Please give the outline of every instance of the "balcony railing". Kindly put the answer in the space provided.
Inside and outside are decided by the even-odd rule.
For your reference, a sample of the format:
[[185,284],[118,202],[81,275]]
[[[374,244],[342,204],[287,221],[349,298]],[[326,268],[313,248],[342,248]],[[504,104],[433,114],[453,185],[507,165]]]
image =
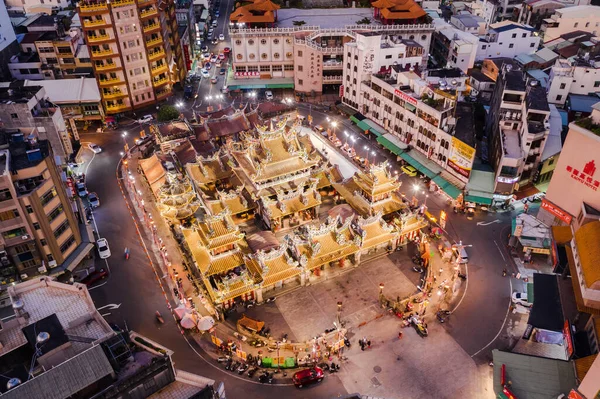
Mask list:
[[22,217],[16,217],[11,219],[3,221],[0,221],[0,229],[14,228],[19,227],[25,225],[25,223]]
[[153,7],[148,9],[140,11],[140,15],[142,18],[157,14],[158,13],[156,8]]
[[127,94],[118,89],[117,89],[110,92],[105,92],[103,93],[103,97],[106,99],[110,99],[119,98],[127,95]]
[[147,46],[151,46],[157,44],[161,44],[162,42],[162,38],[160,37],[156,37],[158,38],[151,39],[146,42]]
[[150,61],[156,60],[157,59],[165,55],[165,52],[163,48],[159,48],[154,51],[147,54]]
[[80,3],[79,7],[81,11],[88,12],[101,11],[106,10],[108,9],[107,4],[108,3],[100,3],[82,4]]
[[159,100],[164,98],[170,95],[171,93],[172,92],[168,89],[162,89],[164,90],[157,91],[156,95],[156,99]]
[[129,107],[129,106],[125,104],[121,104],[111,105],[107,104],[106,106],[106,110],[109,112],[117,112],[128,109]]
[[152,31],[156,29],[160,29],[160,24],[156,23],[151,24],[145,25],[143,27],[143,31],[146,33]]
[[343,76],[339,75],[341,76],[323,76],[323,82],[341,82],[343,78]]
[[92,27],[105,25],[109,24],[103,19],[99,19],[95,20],[83,20],[83,26],[86,27]]
[[101,86],[112,85],[118,84],[122,82],[123,82],[121,78],[117,77],[113,77],[115,78],[104,79],[100,79],[99,82]]
[[133,5],[134,4],[134,0],[113,0],[111,4],[114,7],[129,5]]
[[168,66],[165,64],[161,64],[163,65],[157,65],[152,67],[151,72],[154,76],[154,74],[158,74],[162,72],[164,72],[168,70]]
[[104,34],[102,35],[97,35],[91,36],[93,35],[88,35],[88,40],[90,43],[103,41],[105,40],[109,40],[111,39],[109,35],[108,34]]
[[153,84],[155,88],[156,87],[164,84],[169,83],[169,79],[168,77],[164,77],[162,78],[153,80]]
[[96,70],[98,71],[111,70],[109,69],[119,68],[119,66],[115,63],[107,63],[109,64],[100,65],[96,65]]
[[343,67],[343,62],[341,61],[337,61],[333,62],[329,61],[330,62],[323,62],[323,69],[342,69]]
[[111,55],[113,54],[113,50],[111,49],[105,49],[101,50],[98,50],[92,51],[92,55],[95,56],[100,56]]

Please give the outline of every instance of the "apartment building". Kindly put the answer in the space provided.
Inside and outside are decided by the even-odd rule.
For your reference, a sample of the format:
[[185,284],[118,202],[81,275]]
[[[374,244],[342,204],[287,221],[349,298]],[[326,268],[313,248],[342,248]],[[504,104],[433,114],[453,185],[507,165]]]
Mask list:
[[[443,69],[430,71],[422,78],[412,71],[403,72],[398,68],[393,68],[390,74],[375,74],[367,76],[360,84],[356,103],[349,101],[344,95],[343,102],[356,109],[363,115],[378,123],[394,136],[399,148],[409,151],[412,159],[420,158],[419,163],[435,173],[440,172],[441,177],[451,181],[456,186],[464,188],[469,178],[475,154],[472,125],[463,121],[461,127],[457,127],[458,116],[456,109],[457,102],[466,87],[467,76],[460,69]],[[408,150],[409,145],[413,150]]]
[[558,59],[552,68],[549,75],[548,94],[548,102],[556,104],[564,105],[569,94],[588,95],[592,95],[600,92],[600,56],[579,55],[566,59]]
[[476,61],[481,61],[486,58],[504,57],[513,58],[520,54],[530,54],[536,52],[539,46],[541,40],[534,28],[530,26],[516,23],[511,21],[502,21],[489,26],[487,34],[481,36],[476,56]]
[[592,33],[596,36],[600,30],[600,7],[589,5],[578,5],[580,6],[568,7],[559,9],[549,18],[544,20],[541,26],[541,32],[544,42],[548,42],[568,33],[575,31],[582,31]]
[[6,275],[15,270],[22,280],[60,266],[76,267],[70,263],[78,261],[72,255],[86,248],[88,253],[94,245],[84,243],[81,249],[82,239],[78,222],[73,211],[73,205],[66,191],[48,141],[39,139],[38,129],[33,128],[27,129],[4,130],[0,132],[0,159],[2,168],[0,178],[0,247],[7,253],[11,263],[10,269],[3,268]]
[[23,82],[15,82],[0,88],[0,118],[4,128],[11,129],[36,128],[41,140],[48,140],[52,147],[54,154],[64,160],[73,153],[73,145],[60,108],[47,99],[46,90],[40,86],[25,87]]
[[475,16],[483,18],[486,24],[490,24],[496,22],[496,13],[497,3],[493,0],[476,0],[469,2],[465,3],[465,7],[464,10]]
[[472,68],[474,64],[479,43],[479,38],[472,33],[464,31],[448,23],[440,18],[435,18],[433,22],[435,29],[432,40],[431,48],[432,62],[438,67],[458,68],[465,72]]
[[517,5],[513,11],[513,20],[519,23],[527,24],[539,29],[544,20],[552,15],[556,10],[568,7],[590,4],[590,0],[525,0],[522,5]]
[[[227,83],[230,89],[275,88],[294,88],[296,92],[308,95],[323,93],[324,91],[355,90],[362,74],[373,73],[383,69],[388,69],[393,65],[401,65],[407,69],[411,66],[420,68],[426,64],[429,45],[434,26],[427,24],[403,25],[379,25],[375,24],[347,25],[350,21],[371,16],[370,10],[356,9],[336,9],[335,14],[328,23],[321,26],[307,24],[299,27],[280,22],[278,27],[270,28],[238,28],[230,29],[233,54],[233,76],[229,77]],[[349,82],[344,78],[346,68],[356,69]],[[314,21],[322,23],[327,18],[325,14]],[[290,10],[278,10],[279,22],[285,12]]]
[[514,192],[533,183],[537,176],[544,148],[549,132],[549,119],[550,111],[546,97],[546,93],[536,80],[530,79],[524,71],[515,69],[510,65],[506,65],[499,73],[491,101],[487,126],[491,163],[495,171],[495,201],[503,202],[509,199]]
[[5,5],[4,2],[0,2],[0,79],[5,80],[9,79],[11,75],[8,66],[9,62],[13,56],[19,53],[19,47],[14,30]]
[[107,114],[115,114],[147,106],[169,97],[172,93],[174,84],[184,78],[186,73],[181,46],[179,40],[174,0],[117,0],[109,2],[91,0],[79,2],[77,8],[81,21],[103,100],[103,104]]

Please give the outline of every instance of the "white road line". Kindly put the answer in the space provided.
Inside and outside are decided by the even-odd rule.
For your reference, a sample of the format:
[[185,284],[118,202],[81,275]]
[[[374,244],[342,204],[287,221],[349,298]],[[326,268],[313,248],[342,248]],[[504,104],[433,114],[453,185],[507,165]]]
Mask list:
[[112,314],[110,312],[108,313],[101,314],[102,317],[104,317]]
[[[108,282],[109,281],[105,281],[104,283],[94,286],[90,288],[88,288],[88,291],[90,291],[103,286],[107,284]],[[110,270],[109,271],[110,273]]]
[[468,277],[464,280],[465,282],[465,288],[462,296],[457,305],[452,309],[451,313],[454,313],[458,308],[460,306],[466,295],[466,293],[468,289],[468,284],[469,280],[468,275],[468,263],[465,263],[465,275]]
[[500,253],[502,257],[502,259],[506,262],[505,256],[504,256],[502,251],[500,247],[496,241],[494,239],[494,242]]
[[[474,357],[487,348],[497,339],[504,329],[504,327],[508,318],[511,306],[511,304],[510,299],[509,301],[505,317],[501,327],[496,335],[489,343],[479,350],[469,357],[473,358]],[[510,291],[511,295],[513,290],[512,285],[512,279],[509,279]]]

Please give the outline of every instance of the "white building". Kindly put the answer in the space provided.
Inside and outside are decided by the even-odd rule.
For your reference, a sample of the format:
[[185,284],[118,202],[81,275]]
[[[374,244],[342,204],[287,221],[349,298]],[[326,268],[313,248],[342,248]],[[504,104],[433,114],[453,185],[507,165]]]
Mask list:
[[516,18],[516,22],[522,23],[538,27],[542,19],[548,18],[558,9],[582,5],[589,5],[591,0],[525,0],[523,4],[515,6],[514,15],[519,14]]
[[481,17],[475,15],[467,14],[458,14],[451,17],[450,23],[455,27],[461,31],[471,33],[475,35],[481,35],[485,34],[487,29],[485,20]]
[[343,102],[356,109],[365,116],[383,127],[391,134],[384,134],[400,148],[406,150],[408,145],[412,146],[410,153],[412,158],[420,157],[419,162],[430,170],[459,187],[464,187],[469,177],[475,153],[473,146],[473,129],[466,121],[458,130],[456,121],[460,118],[456,108],[457,100],[466,87],[466,76],[458,69],[446,69],[431,71],[425,79],[420,78],[415,72],[397,72],[394,67],[388,76],[373,75],[361,82],[356,102],[344,97]]
[[480,38],[479,45],[476,56],[476,61],[481,61],[486,58],[506,57],[513,58],[517,55],[522,54],[530,54],[536,52],[540,43],[540,38],[534,31],[533,27],[508,21],[504,21],[490,25],[488,33]]
[[577,30],[592,33],[595,35],[600,31],[600,7],[589,5],[579,5],[581,6],[569,7],[559,9],[549,18],[544,20],[541,27],[544,42],[548,42],[557,38],[564,34],[572,32]]
[[11,76],[10,72],[8,68],[8,64],[12,56],[19,53],[19,46],[17,42],[15,33],[4,2],[0,2],[0,78],[3,80],[8,80]]
[[487,25],[495,22],[496,7],[497,7],[496,3],[492,1],[488,0],[476,0],[465,4],[465,10],[470,12],[473,15],[483,18]]
[[465,74],[474,64],[479,43],[479,38],[471,33],[463,31],[451,25],[440,18],[432,20],[436,30],[433,36],[431,51],[432,56],[438,67],[460,68]]
[[552,68],[550,74],[548,88],[548,102],[556,104],[564,105],[569,94],[573,94],[588,95],[592,93],[600,92],[600,57],[581,57],[577,56],[566,59],[558,59]]
[[550,109],[547,102],[545,91],[536,80],[528,79],[524,71],[514,69],[507,64],[499,74],[490,105],[489,117],[487,122],[488,136],[491,141],[491,163],[495,171],[495,200],[502,202],[508,200],[514,192],[536,180],[539,166],[549,132],[549,123]]

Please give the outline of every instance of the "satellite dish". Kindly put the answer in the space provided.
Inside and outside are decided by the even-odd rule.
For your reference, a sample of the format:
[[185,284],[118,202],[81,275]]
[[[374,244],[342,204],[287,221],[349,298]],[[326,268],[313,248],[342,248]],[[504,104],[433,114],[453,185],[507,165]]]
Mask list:
[[24,302],[21,300],[19,299],[14,301],[12,307],[16,310],[22,309],[24,306]]
[[531,80],[530,82],[530,86],[533,87],[537,86],[538,85],[538,81],[536,80]]
[[37,335],[36,340],[36,341],[38,344],[42,344],[46,342],[50,339],[50,334],[46,332],[41,332]]
[[7,383],[7,389],[9,390],[21,384],[21,380],[17,378],[11,378]]
[[458,84],[457,80],[455,79],[454,78],[451,82],[452,85],[455,86]]
[[415,69],[412,65],[409,69],[410,72],[414,72]]

